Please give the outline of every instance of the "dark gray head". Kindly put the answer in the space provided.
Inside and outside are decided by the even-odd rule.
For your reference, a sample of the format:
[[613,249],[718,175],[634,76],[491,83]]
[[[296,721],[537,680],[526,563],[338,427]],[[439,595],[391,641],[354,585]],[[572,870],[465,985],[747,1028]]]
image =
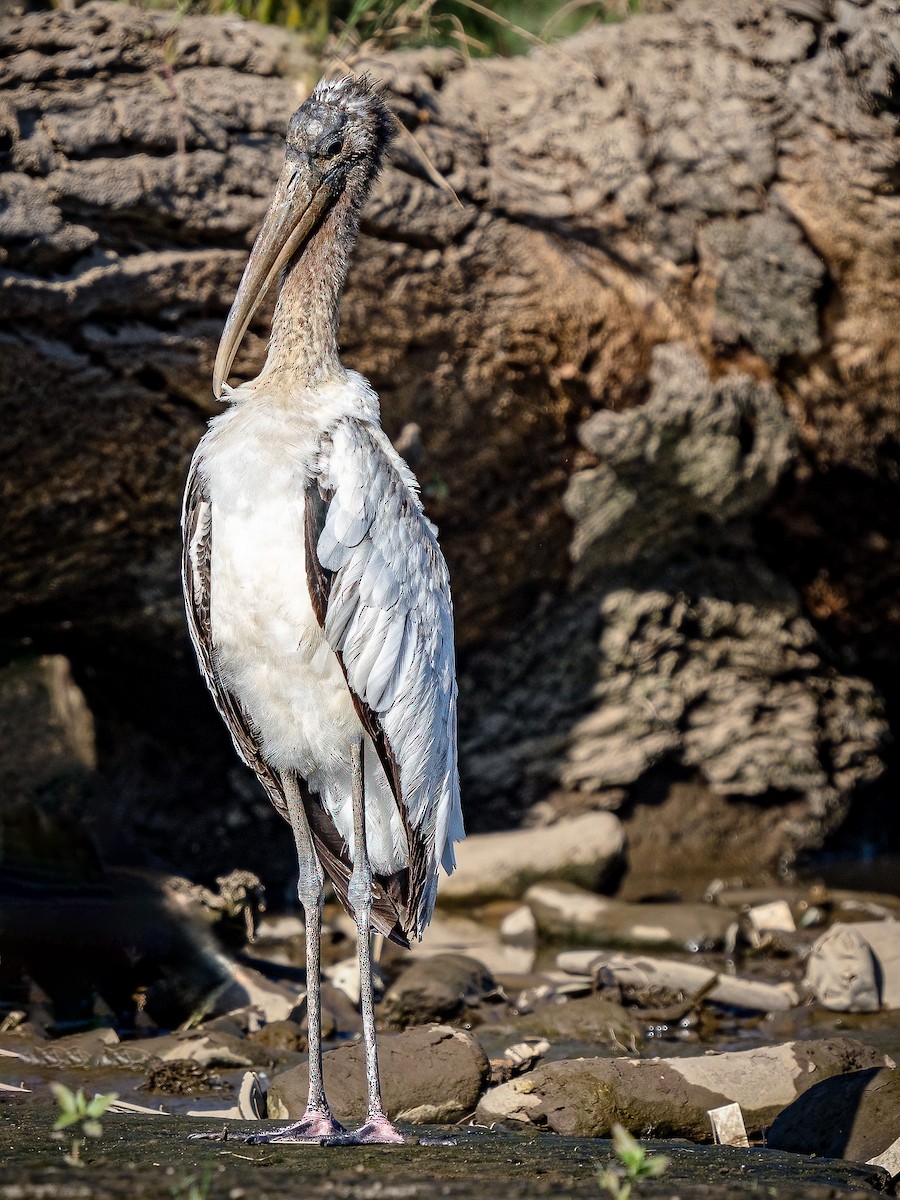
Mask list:
[[335,80],[320,82],[307,100],[294,114],[288,126],[286,160],[300,165],[306,159],[323,173],[330,186],[341,189],[351,180],[370,186],[381,167],[384,155],[394,136],[393,120],[386,105],[368,77],[346,76]]
[[365,202],[393,136],[393,122],[388,108],[367,77],[347,77],[319,83],[309,98],[294,112],[288,127],[284,166],[228,316],[217,353],[213,382],[214,394],[219,397],[243,335],[266,292],[285,266],[299,253],[333,207],[343,201],[352,216],[347,228],[355,236],[355,216]]

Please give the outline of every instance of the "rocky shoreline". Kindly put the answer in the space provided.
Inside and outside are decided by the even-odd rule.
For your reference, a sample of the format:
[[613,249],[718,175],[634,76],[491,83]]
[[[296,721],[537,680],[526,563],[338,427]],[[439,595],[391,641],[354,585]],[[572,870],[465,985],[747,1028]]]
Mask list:
[[[379,1009],[386,1109],[415,1139],[503,1129],[516,1134],[606,1139],[617,1121],[639,1137],[686,1141],[697,1147],[728,1139],[716,1113],[739,1105],[738,1142],[768,1154],[776,1150],[818,1155],[825,1177],[844,1159],[871,1170],[867,1185],[889,1188],[900,1175],[900,1084],[895,1061],[900,1049],[900,897],[807,887],[744,888],[713,880],[704,901],[622,901],[587,890],[571,879],[601,878],[622,848],[607,823],[597,822],[593,844],[581,817],[578,838],[562,828],[557,842],[580,845],[570,862],[533,838],[530,861],[518,834],[474,836],[464,847],[460,878],[421,944],[409,953],[389,945],[381,956]],[[183,934],[219,965],[220,977],[199,973],[183,993],[180,1028],[166,1028],[154,1016],[174,1011],[171,991],[161,1009],[154,989],[145,989],[139,1010],[120,1022],[95,996],[94,1028],[60,1036],[50,997],[54,981],[30,982],[29,1003],[6,1014],[0,1035],[0,1105],[17,1120],[42,1120],[51,1081],[119,1095],[118,1105],[158,1129],[158,1115],[206,1120],[207,1128],[247,1128],[238,1122],[296,1118],[306,1100],[304,940],[302,922],[290,915],[260,917],[253,942],[241,945],[217,896],[170,879]],[[324,941],[325,1076],[338,1116],[352,1122],[363,1112],[364,1082],[352,925],[344,913],[329,908]],[[490,853],[497,868],[463,912],[467,855],[475,864]],[[542,878],[536,853],[555,878]]]

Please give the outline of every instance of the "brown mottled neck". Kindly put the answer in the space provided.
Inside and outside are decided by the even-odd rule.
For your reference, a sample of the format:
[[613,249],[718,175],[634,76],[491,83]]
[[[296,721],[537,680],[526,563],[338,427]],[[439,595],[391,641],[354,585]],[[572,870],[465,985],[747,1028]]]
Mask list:
[[267,357],[260,379],[281,389],[290,390],[299,386],[316,386],[344,377],[345,373],[338,354],[337,341],[340,299],[347,271],[349,255],[357,236],[357,219],[352,198],[347,189],[337,200],[317,230],[286,270],[275,309]]

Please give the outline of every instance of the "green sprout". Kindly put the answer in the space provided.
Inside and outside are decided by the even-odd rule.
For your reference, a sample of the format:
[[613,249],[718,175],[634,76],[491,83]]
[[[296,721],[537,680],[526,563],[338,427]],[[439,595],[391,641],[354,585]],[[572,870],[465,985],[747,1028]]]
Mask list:
[[170,1190],[174,1200],[206,1200],[211,1180],[211,1170],[207,1169],[201,1177],[194,1175],[183,1176],[179,1184],[174,1186]]
[[627,1200],[631,1197],[633,1184],[641,1180],[660,1176],[670,1164],[670,1159],[661,1155],[649,1155],[636,1139],[619,1123],[614,1123],[611,1130],[614,1154],[618,1162],[597,1173],[599,1184],[616,1200]]
[[115,1093],[96,1094],[89,1102],[81,1089],[74,1093],[62,1083],[51,1083],[50,1088],[56,1100],[60,1113],[53,1126],[54,1133],[75,1126],[81,1126],[71,1141],[69,1154],[64,1158],[72,1166],[82,1166],[80,1155],[85,1138],[99,1138],[103,1132],[99,1119],[119,1096]]

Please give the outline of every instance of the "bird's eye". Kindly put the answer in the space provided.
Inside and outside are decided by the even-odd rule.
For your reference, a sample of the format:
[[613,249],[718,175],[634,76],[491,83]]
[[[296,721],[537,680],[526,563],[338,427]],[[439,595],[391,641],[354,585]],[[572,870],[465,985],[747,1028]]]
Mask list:
[[343,149],[343,143],[341,139],[335,138],[321,147],[320,152],[321,156],[328,159],[335,157]]

